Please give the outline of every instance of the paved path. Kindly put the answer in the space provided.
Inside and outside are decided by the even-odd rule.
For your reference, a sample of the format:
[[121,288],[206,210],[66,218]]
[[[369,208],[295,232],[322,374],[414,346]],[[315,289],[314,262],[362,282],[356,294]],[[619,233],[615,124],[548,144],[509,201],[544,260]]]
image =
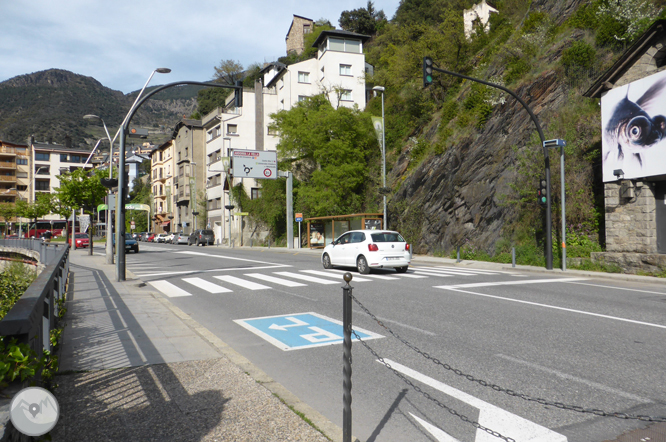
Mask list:
[[[53,441],[313,441],[341,440],[341,430],[279,385],[158,293],[129,275],[126,282],[115,282],[115,269],[99,256],[90,257],[84,249],[71,254],[71,275],[62,345],[60,351],[60,373],[56,378],[56,395],[61,408],[60,420],[52,432]],[[302,413],[322,431],[317,430],[292,411],[290,407]]]

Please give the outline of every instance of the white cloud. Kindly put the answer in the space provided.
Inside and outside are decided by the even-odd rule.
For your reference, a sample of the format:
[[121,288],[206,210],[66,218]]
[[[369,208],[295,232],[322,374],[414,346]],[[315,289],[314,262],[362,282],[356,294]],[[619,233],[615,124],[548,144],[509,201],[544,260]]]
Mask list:
[[[4,1],[0,2],[0,29],[4,30],[0,44],[0,82],[19,75],[55,68],[93,77],[106,86],[126,93],[141,88],[154,68],[169,67],[173,73],[154,78],[151,85],[186,80],[205,81],[211,78],[216,65],[223,59],[239,60],[245,67],[257,62],[271,61],[285,54],[285,37],[294,14],[317,20],[324,17],[336,26],[342,11],[366,7],[367,0],[339,0],[335,2],[321,2],[310,0],[247,0],[243,1],[207,0],[188,2],[181,0],[117,0],[110,2],[95,0],[31,0],[30,2]],[[375,10],[383,9],[389,19],[395,12],[400,0],[375,0]]]

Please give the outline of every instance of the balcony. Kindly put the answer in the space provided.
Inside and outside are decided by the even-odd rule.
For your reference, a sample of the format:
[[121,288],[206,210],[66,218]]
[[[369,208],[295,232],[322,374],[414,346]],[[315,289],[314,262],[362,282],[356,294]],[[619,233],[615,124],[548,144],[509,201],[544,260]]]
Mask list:
[[14,183],[17,181],[17,177],[13,175],[0,175],[0,182],[5,182]]
[[0,169],[10,169],[14,170],[18,167],[17,166],[15,162],[5,161],[0,161]]
[[[0,146],[0,155],[10,155],[15,156],[17,153],[16,148],[7,146]],[[26,151],[22,152],[25,153],[25,152]]]

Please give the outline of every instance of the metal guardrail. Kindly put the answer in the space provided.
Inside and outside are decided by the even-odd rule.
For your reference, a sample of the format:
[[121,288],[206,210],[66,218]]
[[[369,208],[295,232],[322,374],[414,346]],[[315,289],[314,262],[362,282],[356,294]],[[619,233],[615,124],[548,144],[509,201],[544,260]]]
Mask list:
[[0,336],[16,337],[20,343],[27,343],[40,357],[45,349],[51,351],[50,333],[57,325],[58,302],[66,295],[66,284],[69,272],[69,257],[70,247],[65,244],[43,244],[40,240],[26,239],[5,239],[0,241],[0,246],[31,250],[40,252],[40,262],[46,265],[44,269],[2,320],[0,320]]

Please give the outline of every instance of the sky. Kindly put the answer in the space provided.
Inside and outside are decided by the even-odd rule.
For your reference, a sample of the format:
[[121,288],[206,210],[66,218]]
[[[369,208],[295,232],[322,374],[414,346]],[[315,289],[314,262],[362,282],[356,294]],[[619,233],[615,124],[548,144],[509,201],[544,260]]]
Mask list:
[[[20,75],[56,68],[95,78],[104,86],[127,93],[141,89],[155,68],[166,67],[173,71],[168,74],[156,74],[149,85],[156,85],[179,81],[207,81],[212,79],[215,67],[223,60],[232,59],[247,67],[254,63],[270,62],[286,54],[285,38],[294,14],[316,20],[324,17],[339,29],[338,20],[342,11],[367,7],[367,0],[316,1],[312,0],[201,0],[192,2],[180,0],[28,0],[0,0],[0,82]],[[375,10],[383,10],[390,20],[394,14],[401,0],[373,0]]]

